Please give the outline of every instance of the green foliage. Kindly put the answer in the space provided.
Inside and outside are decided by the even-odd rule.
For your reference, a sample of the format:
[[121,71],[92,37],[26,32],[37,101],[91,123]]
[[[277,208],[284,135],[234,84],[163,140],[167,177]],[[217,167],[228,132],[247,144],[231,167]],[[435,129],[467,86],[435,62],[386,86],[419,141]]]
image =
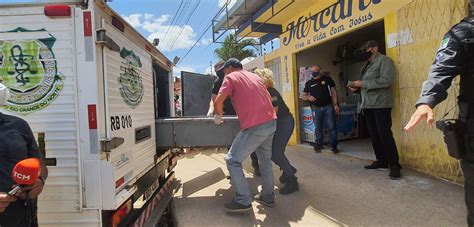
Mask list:
[[251,39],[243,39],[238,42],[235,34],[229,34],[224,40],[221,47],[214,50],[214,52],[217,57],[224,61],[228,60],[230,58],[236,58],[242,60],[248,57],[256,57],[255,51],[257,44],[255,40]]

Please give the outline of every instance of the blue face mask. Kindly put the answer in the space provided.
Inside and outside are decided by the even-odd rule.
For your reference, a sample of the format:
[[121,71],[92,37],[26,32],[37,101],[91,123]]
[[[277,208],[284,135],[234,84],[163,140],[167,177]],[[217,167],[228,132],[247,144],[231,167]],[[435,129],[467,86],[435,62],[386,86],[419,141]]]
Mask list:
[[312,72],[312,77],[317,77],[321,74],[319,72]]

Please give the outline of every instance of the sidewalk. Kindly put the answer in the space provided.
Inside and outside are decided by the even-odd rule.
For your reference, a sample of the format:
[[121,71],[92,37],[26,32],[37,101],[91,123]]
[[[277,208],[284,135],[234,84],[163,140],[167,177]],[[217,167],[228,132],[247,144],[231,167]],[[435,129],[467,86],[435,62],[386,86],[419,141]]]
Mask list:
[[[464,204],[462,187],[406,169],[402,170],[403,178],[399,180],[389,180],[387,171],[364,170],[363,166],[371,162],[345,156],[326,153],[315,154],[312,149],[302,146],[294,146],[287,149],[288,156],[293,165],[298,168],[300,191],[287,196],[276,194],[277,207],[269,208],[253,202],[253,212],[238,214],[227,214],[222,205],[233,198],[233,192],[230,188],[229,180],[225,179],[227,172],[224,159],[225,150],[202,150],[194,151],[181,157],[175,171],[182,184],[174,198],[178,226],[341,226],[345,225],[354,226],[466,226],[466,209]],[[245,168],[253,192],[257,194],[257,187],[260,183],[260,178],[253,178],[252,169],[248,158],[245,163]],[[274,166],[275,180],[282,173]],[[280,183],[275,181],[276,187],[280,187]]]

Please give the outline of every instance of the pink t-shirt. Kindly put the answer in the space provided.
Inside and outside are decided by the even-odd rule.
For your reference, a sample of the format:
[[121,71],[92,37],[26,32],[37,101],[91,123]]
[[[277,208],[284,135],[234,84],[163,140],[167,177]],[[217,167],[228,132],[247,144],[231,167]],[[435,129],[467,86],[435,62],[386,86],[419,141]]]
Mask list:
[[224,94],[229,96],[235,109],[241,126],[241,130],[243,130],[268,122],[277,118],[271,102],[271,98],[265,86],[261,81],[258,75],[242,70],[236,71],[225,76],[223,83],[220,89],[219,93]]

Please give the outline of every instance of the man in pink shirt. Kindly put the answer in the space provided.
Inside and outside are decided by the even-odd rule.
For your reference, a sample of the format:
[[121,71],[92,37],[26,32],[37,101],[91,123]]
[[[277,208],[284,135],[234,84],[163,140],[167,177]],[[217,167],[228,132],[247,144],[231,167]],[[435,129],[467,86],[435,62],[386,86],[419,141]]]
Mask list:
[[214,104],[215,110],[215,124],[222,124],[223,104],[226,98],[230,98],[235,109],[241,126],[241,130],[234,140],[232,145],[226,157],[226,162],[231,178],[231,183],[236,193],[235,198],[230,202],[225,204],[225,208],[230,212],[237,212],[246,211],[252,209],[251,203],[252,201],[250,189],[242,168],[242,163],[251,153],[255,151],[258,157],[262,179],[262,190],[260,194],[254,196],[254,200],[264,205],[271,207],[275,206],[273,186],[274,187],[271,156],[272,142],[274,133],[276,129],[276,114],[273,108],[270,96],[265,86],[258,75],[242,70],[242,65],[238,59],[230,58],[222,67],[226,76],[224,80]]

